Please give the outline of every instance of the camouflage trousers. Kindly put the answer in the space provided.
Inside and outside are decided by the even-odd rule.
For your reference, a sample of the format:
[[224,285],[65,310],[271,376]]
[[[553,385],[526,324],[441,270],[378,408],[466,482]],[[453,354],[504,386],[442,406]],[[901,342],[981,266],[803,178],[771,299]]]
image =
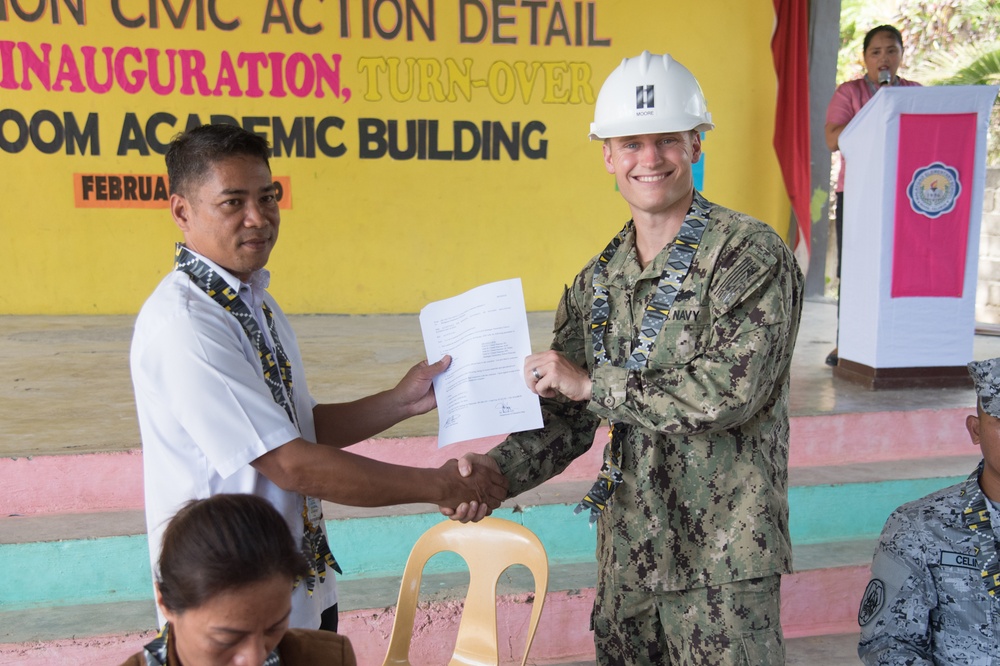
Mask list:
[[638,594],[607,590],[599,582],[591,623],[595,636],[597,664],[607,666],[780,666],[785,663],[785,651],[780,621],[780,574],[766,577],[735,582],[723,585],[659,594]]

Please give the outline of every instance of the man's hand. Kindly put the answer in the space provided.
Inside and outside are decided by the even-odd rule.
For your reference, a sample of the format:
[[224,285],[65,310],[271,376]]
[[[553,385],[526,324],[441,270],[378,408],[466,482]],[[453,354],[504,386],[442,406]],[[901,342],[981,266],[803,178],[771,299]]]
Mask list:
[[530,355],[526,358],[523,372],[526,384],[532,391],[542,397],[550,398],[561,395],[575,401],[590,401],[592,394],[592,381],[587,371],[571,362],[562,354],[552,350]]
[[480,518],[499,506],[507,496],[508,481],[494,465],[478,464],[474,470],[467,463],[461,471],[458,460],[451,459],[439,467],[413,467],[374,460],[334,447],[320,445],[300,438],[296,438],[262,455],[251,463],[254,468],[282,489],[350,506],[370,507],[412,503],[436,503],[447,516],[463,505],[473,505]]
[[435,408],[436,402],[432,380],[448,368],[452,359],[448,354],[432,365],[422,361],[413,366],[392,390],[393,398],[399,405],[407,417],[423,414]]
[[464,517],[468,515],[462,522],[468,522],[471,518],[477,521],[490,514],[494,508],[498,508],[507,495],[508,481],[500,472],[495,462],[487,456],[478,456],[489,460],[493,465],[477,463],[475,468],[465,459],[478,454],[467,454],[460,462],[452,458],[439,468],[451,482],[447,498],[439,504],[441,513],[448,516],[460,514]]
[[[487,455],[469,452],[457,461],[458,471],[462,477],[471,477],[475,474],[487,471],[498,476],[503,479],[503,487],[504,493],[501,499],[506,499],[508,483],[506,478],[502,476],[495,460]],[[491,514],[493,509],[498,508],[499,502],[494,506],[474,501],[470,502],[463,502],[452,508],[444,506],[440,506],[440,512],[444,515],[463,523],[479,521]]]
[[452,359],[447,355],[432,365],[424,361],[413,366],[395,387],[351,402],[324,404],[317,405],[313,410],[317,442],[339,448],[346,447],[369,438],[410,417],[428,412],[436,406],[432,380],[448,368]]

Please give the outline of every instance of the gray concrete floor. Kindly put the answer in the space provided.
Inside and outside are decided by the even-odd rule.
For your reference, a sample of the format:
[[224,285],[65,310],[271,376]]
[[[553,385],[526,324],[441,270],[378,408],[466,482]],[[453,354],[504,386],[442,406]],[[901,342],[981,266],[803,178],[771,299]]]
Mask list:
[[786,652],[786,666],[856,666],[862,662],[857,654],[859,634],[848,634],[844,635],[828,635],[794,639],[787,641]]
[[[0,334],[0,402],[4,409],[0,427],[0,456],[10,456],[126,450],[140,447],[128,366],[128,353],[134,316],[3,316]],[[424,354],[417,315],[298,315],[291,318],[298,337],[312,394],[320,401],[349,400],[391,387]],[[792,415],[972,407],[975,403],[971,389],[895,389],[872,392],[835,377],[822,361],[835,344],[836,305],[825,301],[806,301],[793,361],[791,403]],[[403,422],[384,434],[391,437],[434,435],[438,427],[434,413]],[[549,346],[552,312],[528,313],[533,346],[537,351]],[[976,360],[1000,355],[1000,337],[976,334],[973,348]]]

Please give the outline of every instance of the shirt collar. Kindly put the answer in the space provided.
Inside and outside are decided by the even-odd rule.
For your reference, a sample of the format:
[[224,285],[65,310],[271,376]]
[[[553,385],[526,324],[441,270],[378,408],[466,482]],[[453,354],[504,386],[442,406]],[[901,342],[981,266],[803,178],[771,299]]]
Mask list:
[[[637,251],[635,246],[636,232],[634,220],[630,220],[627,225],[626,234],[618,251],[608,264],[608,274],[615,277],[623,275],[630,270],[635,271],[635,279],[655,279],[661,275],[672,250],[673,243],[668,243],[644,269],[640,267]],[[697,205],[707,207],[711,205],[695,188],[691,205],[685,216],[685,221],[690,218]]]
[[249,289],[254,301],[258,303],[262,300],[264,290],[268,289],[270,278],[270,272],[265,268],[258,269],[251,274],[249,281],[245,283],[210,259],[189,247],[185,246],[189,252],[204,262],[223,278],[227,285],[237,292],[244,288]]
[[244,283],[240,283],[240,292],[241,296],[246,292],[249,296],[249,303],[254,311],[261,306],[264,297],[265,291],[269,284],[270,272],[263,268],[252,273],[248,282]]

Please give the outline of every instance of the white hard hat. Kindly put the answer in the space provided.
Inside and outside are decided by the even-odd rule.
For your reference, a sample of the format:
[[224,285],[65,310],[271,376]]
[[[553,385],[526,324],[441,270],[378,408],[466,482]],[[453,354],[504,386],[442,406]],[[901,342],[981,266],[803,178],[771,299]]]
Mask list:
[[591,139],[694,130],[701,132],[714,128],[700,85],[688,69],[667,54],[657,55],[644,50],[639,56],[623,59],[621,63],[607,78],[601,88],[596,103],[594,121],[589,129]]

